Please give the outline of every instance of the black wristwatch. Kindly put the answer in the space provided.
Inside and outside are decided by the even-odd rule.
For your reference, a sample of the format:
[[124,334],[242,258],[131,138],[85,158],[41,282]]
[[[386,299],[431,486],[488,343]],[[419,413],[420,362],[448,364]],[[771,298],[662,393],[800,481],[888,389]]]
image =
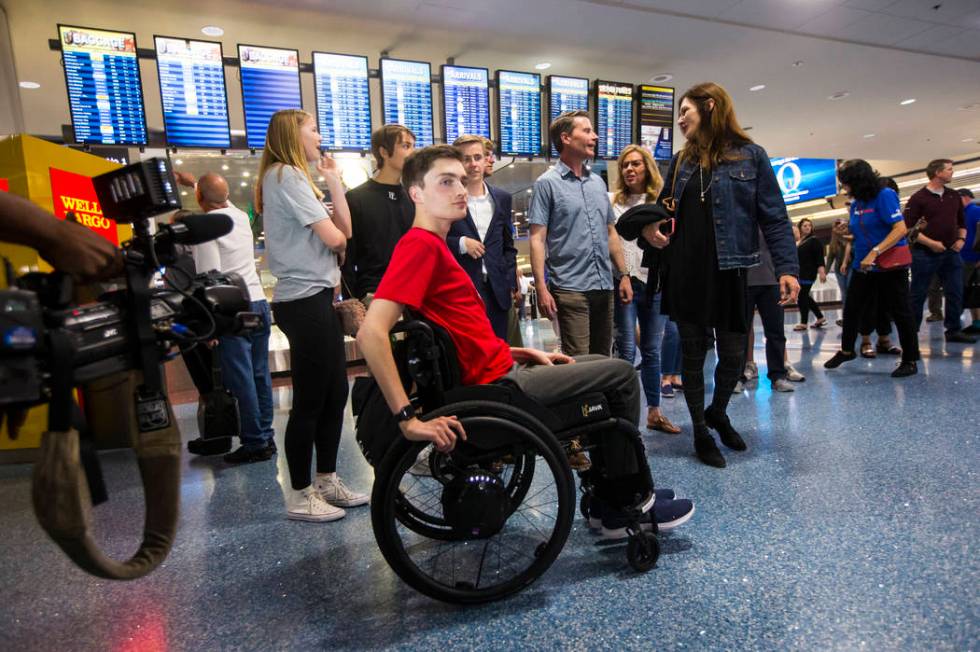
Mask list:
[[407,422],[416,417],[416,412],[414,408],[410,403],[394,414],[396,419],[399,423],[403,422]]

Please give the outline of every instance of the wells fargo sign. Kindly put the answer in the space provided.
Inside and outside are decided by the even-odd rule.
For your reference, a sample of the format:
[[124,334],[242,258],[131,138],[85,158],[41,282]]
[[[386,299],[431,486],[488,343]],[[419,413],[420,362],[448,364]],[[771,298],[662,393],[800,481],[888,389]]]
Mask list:
[[115,245],[119,244],[117,229],[115,223],[103,216],[100,204],[96,196],[91,178],[85,175],[77,174],[51,167],[50,174],[54,212],[57,217],[64,219],[70,211],[77,222],[100,234]]

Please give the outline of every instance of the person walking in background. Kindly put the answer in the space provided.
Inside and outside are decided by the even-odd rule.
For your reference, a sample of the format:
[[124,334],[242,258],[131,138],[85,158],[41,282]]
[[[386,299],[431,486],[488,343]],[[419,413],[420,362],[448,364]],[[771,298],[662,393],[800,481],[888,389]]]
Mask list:
[[[653,248],[664,249],[663,310],[677,321],[682,343],[684,394],[693,423],[695,452],[703,463],[721,468],[727,464],[707,428],[718,430],[723,445],[742,452],[748,447],[725,414],[732,392],[743,370],[748,323],[746,269],[759,264],[758,237],[760,229],[771,253],[783,305],[797,298],[799,267],[790,223],[775,175],[765,150],[751,141],[736,119],[731,97],[721,86],[710,82],[694,86],[681,96],[678,124],[687,142],[671,162],[659,202],[677,213],[673,232],[663,220],[643,228],[643,239]],[[710,407],[705,409],[704,367],[707,349],[717,341],[718,362],[715,371],[715,388]]]
[[826,266],[834,275],[838,285],[842,306],[846,300],[846,296],[848,277],[847,257],[849,253],[850,236],[845,219],[836,219],[832,228],[831,238],[828,248],[826,262]]
[[[633,365],[637,347],[636,327],[638,323],[641,355],[640,376],[647,403],[646,427],[671,434],[681,433],[680,428],[670,422],[660,409],[661,387],[661,354],[666,317],[660,313],[661,297],[658,278],[650,279],[650,270],[642,264],[643,252],[637,244],[623,238],[623,249],[625,268],[631,284],[633,298],[631,302],[616,301],[614,317],[618,356]],[[617,160],[618,177],[615,191],[609,195],[617,221],[628,210],[636,206],[655,202],[663,186],[663,180],[650,153],[640,145],[631,144],[624,148]]]
[[[970,189],[962,188],[957,191],[961,197],[964,208],[964,222],[966,229],[965,245],[960,252],[963,263],[964,297],[966,288],[980,261],[980,254],[975,247],[977,240],[978,223],[980,223],[980,206],[974,203],[975,195]],[[980,308],[970,308],[971,324],[963,329],[964,334],[972,335],[980,334]]]
[[826,320],[817,303],[811,295],[811,290],[815,280],[819,277],[821,283],[826,283],[826,270],[823,244],[814,236],[812,220],[805,218],[798,223],[800,238],[797,246],[800,269],[800,293],[798,302],[800,313],[800,323],[793,327],[795,331],[806,331],[809,314],[811,309],[816,319],[810,328],[823,328],[826,324]]
[[[345,347],[340,322],[333,306],[334,290],[340,282],[339,258],[343,256],[351,229],[351,220],[336,162],[320,153],[321,140],[314,117],[305,111],[292,109],[278,111],[271,117],[259,170],[254,203],[263,215],[270,272],[277,278],[272,307],[277,324],[289,341],[293,396],[285,434],[285,447],[291,490],[286,489],[288,518],[309,521],[333,521],[346,515],[343,508],[366,504],[369,496],[348,490],[335,471],[348,394]],[[334,205],[333,215],[327,210],[308,170],[311,163],[325,179]],[[316,480],[310,476],[314,450],[316,454]]]
[[838,174],[842,189],[853,198],[850,208],[850,230],[854,237],[852,248],[853,255],[852,274],[845,306],[841,350],[823,364],[826,369],[833,369],[856,358],[854,347],[860,321],[865,308],[871,301],[883,302],[885,308],[895,320],[902,348],[901,362],[891,375],[897,378],[916,374],[919,355],[918,341],[908,299],[908,266],[893,266],[880,257],[894,247],[908,247],[905,238],[907,227],[903,221],[897,194],[889,188],[880,188],[877,175],[867,161],[856,159],[847,161],[840,168]]
[[976,339],[961,332],[961,314],[963,306],[963,261],[960,255],[965,243],[966,233],[963,202],[959,194],[947,186],[952,181],[954,170],[950,159],[935,159],[925,167],[929,183],[909,198],[905,211],[905,221],[908,228],[916,230],[912,254],[911,298],[914,324],[917,331],[922,321],[923,306],[933,275],[939,275],[946,301],[944,323],[946,341],[950,343],[975,343]]

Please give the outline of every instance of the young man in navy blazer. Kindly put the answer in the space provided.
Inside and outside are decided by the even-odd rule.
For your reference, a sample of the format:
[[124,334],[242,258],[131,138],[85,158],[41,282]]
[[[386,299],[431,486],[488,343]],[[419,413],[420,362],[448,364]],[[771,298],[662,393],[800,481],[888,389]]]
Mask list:
[[517,250],[514,244],[511,212],[512,198],[509,193],[485,184],[486,156],[483,137],[464,134],[452,144],[462,154],[467,175],[467,214],[465,219],[453,223],[446,240],[451,251],[472,280],[482,299],[494,333],[506,341],[508,312],[516,293],[516,260]]

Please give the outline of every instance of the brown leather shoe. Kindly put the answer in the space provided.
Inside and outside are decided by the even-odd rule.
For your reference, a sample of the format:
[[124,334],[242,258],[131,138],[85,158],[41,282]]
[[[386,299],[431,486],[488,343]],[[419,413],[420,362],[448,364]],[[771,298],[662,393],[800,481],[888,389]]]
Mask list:
[[679,434],[682,430],[670,422],[668,418],[663,414],[657,415],[648,413],[647,424],[647,428],[656,430],[670,434]]

